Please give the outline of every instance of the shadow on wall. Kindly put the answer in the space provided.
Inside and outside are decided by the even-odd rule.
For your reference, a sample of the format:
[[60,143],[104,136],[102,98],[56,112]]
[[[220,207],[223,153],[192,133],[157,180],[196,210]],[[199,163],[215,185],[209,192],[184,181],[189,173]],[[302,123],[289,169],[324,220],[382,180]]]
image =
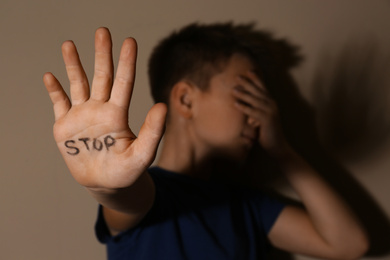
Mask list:
[[[268,79],[267,86],[270,92],[278,103],[283,127],[287,138],[294,147],[336,189],[357,214],[369,234],[371,245],[368,255],[373,256],[382,256],[390,254],[390,221],[379,205],[364,188],[332,155],[337,151],[342,151],[344,155],[353,158],[364,156],[376,150],[389,136],[390,123],[385,114],[386,98],[386,71],[390,64],[390,57],[383,59],[372,42],[364,44],[354,42],[347,45],[336,59],[331,60],[325,55],[315,76],[314,84],[315,94],[315,102],[318,106],[318,116],[326,119],[321,126],[321,135],[329,146],[324,149],[320,143],[314,115],[314,111],[302,97],[288,70],[293,66],[280,63],[278,72]],[[272,186],[281,179],[275,172],[277,166],[272,164],[267,156],[258,148],[248,169],[247,183],[261,183],[266,186]],[[271,253],[278,259],[292,259],[291,255],[276,251]],[[284,48],[286,56],[294,50],[290,48]],[[254,172],[261,172],[261,175],[253,175]],[[259,158],[263,158],[259,163]]]
[[[390,134],[389,105],[388,107],[390,81],[388,76],[390,72],[390,54],[383,55],[373,39],[353,41],[346,44],[337,55],[333,56],[326,52],[322,56],[313,84],[314,96],[314,101],[317,107],[321,139],[328,150],[346,160],[359,160],[371,156],[389,140]],[[371,246],[370,255],[385,255],[390,253],[390,224],[388,218],[371,197],[348,174],[339,174],[339,171],[346,172],[339,167],[338,171],[333,171],[330,178],[360,216],[368,231],[371,238]],[[332,163],[327,168],[332,171]]]
[[325,52],[320,59],[320,65],[315,76],[313,86],[315,102],[319,119],[319,127],[321,139],[328,149],[342,158],[349,160],[356,160],[364,158],[372,154],[383,145],[390,135],[390,122],[388,101],[390,97],[389,89],[390,85],[390,54],[383,55],[373,40],[366,41],[359,40],[348,43],[336,56]]

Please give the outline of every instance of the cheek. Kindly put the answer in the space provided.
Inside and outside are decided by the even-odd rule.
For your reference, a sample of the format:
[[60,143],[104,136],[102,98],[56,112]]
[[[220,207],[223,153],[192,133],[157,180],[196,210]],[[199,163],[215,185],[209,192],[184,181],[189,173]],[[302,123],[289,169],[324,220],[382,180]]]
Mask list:
[[244,119],[244,115],[233,106],[233,104],[220,104],[212,107],[205,108],[203,120],[199,121],[200,129],[204,129],[202,135],[210,135],[211,141],[217,143],[223,143],[232,142],[236,138],[240,136],[243,126]]

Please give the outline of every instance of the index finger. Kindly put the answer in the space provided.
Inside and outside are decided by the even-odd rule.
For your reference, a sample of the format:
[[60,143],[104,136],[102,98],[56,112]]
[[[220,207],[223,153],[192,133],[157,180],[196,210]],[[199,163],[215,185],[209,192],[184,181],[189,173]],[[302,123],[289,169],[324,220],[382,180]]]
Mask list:
[[111,94],[110,101],[116,104],[121,107],[128,109],[130,102],[134,83],[135,77],[136,64],[137,52],[137,44],[134,38],[127,38],[123,43],[120,54],[117,71],[114,82]]
[[258,88],[265,93],[268,94],[268,91],[266,87],[265,87],[263,83],[258,76],[258,75],[253,72],[254,71],[250,71],[244,75]]

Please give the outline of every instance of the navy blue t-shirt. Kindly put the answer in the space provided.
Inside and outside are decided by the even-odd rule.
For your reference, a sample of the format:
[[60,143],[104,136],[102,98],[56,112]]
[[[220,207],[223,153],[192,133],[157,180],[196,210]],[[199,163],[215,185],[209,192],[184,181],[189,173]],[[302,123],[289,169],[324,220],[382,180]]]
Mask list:
[[210,259],[214,260],[223,259],[266,259],[268,243],[267,235],[284,206],[283,204],[268,197],[257,191],[239,188],[211,181],[203,181],[187,176],[166,171],[160,168],[155,167],[148,170],[156,185],[156,198],[153,207],[137,226],[112,237],[105,223],[100,206],[98,218],[95,228],[96,234],[100,242],[107,244],[108,260],[122,260],[126,259],[147,260],[176,260],[181,259],[189,260]]

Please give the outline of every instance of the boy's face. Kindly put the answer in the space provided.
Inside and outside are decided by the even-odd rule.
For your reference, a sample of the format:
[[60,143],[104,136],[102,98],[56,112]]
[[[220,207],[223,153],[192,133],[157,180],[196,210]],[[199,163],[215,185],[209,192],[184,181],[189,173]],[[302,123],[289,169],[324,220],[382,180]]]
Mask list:
[[246,74],[254,69],[253,65],[248,58],[239,54],[234,54],[228,62],[224,70],[220,73],[213,76],[210,81],[209,88],[205,91],[198,90],[196,104],[193,108],[193,133],[198,146],[206,152],[219,151],[235,158],[245,158],[248,152],[252,147],[257,138],[258,130],[248,124],[248,118],[240,111],[236,108],[235,103],[237,100],[233,94],[234,89],[240,86],[239,77]]

